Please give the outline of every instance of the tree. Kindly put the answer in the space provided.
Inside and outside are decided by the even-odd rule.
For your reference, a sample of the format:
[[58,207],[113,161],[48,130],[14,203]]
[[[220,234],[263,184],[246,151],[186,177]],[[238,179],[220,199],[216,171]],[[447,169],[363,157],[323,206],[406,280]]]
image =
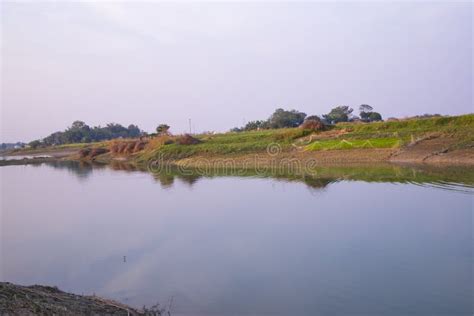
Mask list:
[[71,128],[78,129],[85,128],[83,127],[88,126],[82,121],[77,120],[73,122]]
[[143,134],[142,133],[142,132],[137,125],[130,124],[127,129],[128,131],[128,136],[131,137],[138,137]]
[[279,108],[272,114],[268,121],[270,128],[279,128],[298,127],[304,120],[306,116],[306,113],[301,112],[294,110],[289,111]]
[[376,112],[370,112],[369,116],[368,118],[370,122],[378,121],[382,121],[382,117],[380,113]]
[[347,122],[348,121],[350,116],[353,111],[353,109],[348,106],[339,106],[334,108],[327,114],[323,115],[324,119],[329,123]]
[[246,131],[252,130],[265,129],[269,128],[269,126],[268,121],[261,120],[257,120],[255,121],[251,121],[246,124],[243,129]]
[[242,132],[243,130],[244,129],[237,127],[235,127],[231,129],[230,132],[239,133],[237,132]]
[[82,121],[74,121],[71,126],[64,131],[58,131],[44,138],[41,143],[45,145],[56,145],[72,143],[84,143],[107,140],[117,138],[139,137],[142,133],[138,126],[131,124],[127,128],[119,124],[114,123],[110,123],[105,127],[98,126],[94,127],[90,127]]
[[157,126],[156,131],[157,133],[161,135],[164,134],[168,134],[168,130],[170,129],[170,126],[166,124],[161,124]]
[[359,107],[359,111],[362,112],[369,112],[373,110],[373,107],[369,105],[365,104],[361,104]]
[[41,145],[41,141],[39,140],[35,140],[31,142],[30,141],[29,146],[34,149],[35,149],[39,147]]
[[380,121],[382,120],[382,116],[378,112],[374,112],[372,106],[365,104],[363,104],[359,106],[360,113],[360,117],[362,121],[367,122]]

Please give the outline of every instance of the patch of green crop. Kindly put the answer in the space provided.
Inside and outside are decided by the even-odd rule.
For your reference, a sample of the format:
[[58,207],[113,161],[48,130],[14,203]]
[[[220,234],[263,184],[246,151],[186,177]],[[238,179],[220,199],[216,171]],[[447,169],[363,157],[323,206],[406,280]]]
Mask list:
[[400,147],[402,143],[401,139],[395,138],[378,138],[373,139],[333,139],[316,141],[306,146],[306,149],[311,151],[326,150],[354,149],[365,148],[369,149],[372,148],[393,148]]

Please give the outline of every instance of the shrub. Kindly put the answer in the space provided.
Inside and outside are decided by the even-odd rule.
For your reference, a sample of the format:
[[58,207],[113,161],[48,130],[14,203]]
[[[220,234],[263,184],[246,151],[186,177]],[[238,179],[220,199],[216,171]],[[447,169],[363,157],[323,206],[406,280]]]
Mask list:
[[166,139],[163,144],[165,145],[169,145],[174,143],[174,140],[172,139]]
[[124,153],[130,154],[134,152],[135,144],[135,142],[130,142],[126,144],[125,148]]
[[91,152],[91,148],[84,148],[80,150],[79,153],[80,158],[86,158]]
[[90,158],[92,159],[99,155],[109,152],[109,149],[103,148],[84,148],[79,151],[80,158],[84,159],[85,158]]
[[93,158],[99,155],[101,155],[109,152],[109,150],[105,148],[93,148],[90,152],[89,156],[91,157],[89,158]]
[[135,142],[135,145],[133,151],[134,153],[142,150],[145,149],[146,144],[147,143],[142,141],[139,141]]
[[317,131],[323,131],[325,128],[324,124],[320,121],[319,121],[312,119],[308,119],[310,120],[305,120],[300,126],[300,128],[305,129]]
[[201,143],[202,142],[198,139],[188,134],[183,134],[185,135],[179,136],[176,140],[177,144],[182,145],[192,145]]

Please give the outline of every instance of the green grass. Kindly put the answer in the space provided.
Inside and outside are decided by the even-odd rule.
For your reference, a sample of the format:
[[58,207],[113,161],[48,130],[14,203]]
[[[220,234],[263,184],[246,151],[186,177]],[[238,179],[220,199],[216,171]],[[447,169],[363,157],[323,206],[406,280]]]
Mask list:
[[[460,146],[469,146],[474,140],[474,114],[460,116],[405,120],[390,122],[365,123],[348,123],[338,124],[330,129],[334,131],[318,133],[320,139],[309,144],[305,148],[310,151],[367,148],[394,148],[402,146],[410,141],[431,133],[440,133],[444,135],[456,137]],[[181,145],[175,144],[161,145],[154,148],[149,148],[138,156],[138,160],[143,161],[160,156],[165,159],[182,159],[197,155],[211,156],[256,153],[264,152],[270,144],[277,143],[283,151],[292,149],[292,144],[297,144],[296,140],[308,135],[313,132],[297,128],[255,131],[235,133],[207,134],[194,136],[203,141],[199,144],[193,145]],[[343,133],[332,133],[339,131]]]
[[208,135],[198,135],[195,137],[203,142],[195,145],[181,145],[175,144],[163,145],[157,148],[142,154],[139,160],[146,160],[160,156],[164,159],[181,159],[197,155],[226,155],[235,154],[258,153],[266,151],[268,146],[275,143],[279,144],[283,150],[290,148],[293,141],[299,138],[310,134],[310,131],[297,128],[291,129],[267,130],[236,133],[227,133]]
[[381,137],[399,137],[406,138],[412,135],[416,136],[432,132],[437,132],[445,134],[454,134],[463,137],[468,137],[474,135],[474,114],[470,114],[460,116],[419,119],[413,119],[389,122],[376,122],[368,124],[343,123],[337,124],[334,128],[337,130],[347,129],[351,137],[362,138],[370,138],[374,136]]
[[393,148],[400,147],[402,143],[402,140],[397,138],[381,138],[377,139],[348,139],[350,140],[342,139],[332,139],[326,140],[316,141],[306,146],[305,149],[312,151],[325,150],[356,149],[357,148]]

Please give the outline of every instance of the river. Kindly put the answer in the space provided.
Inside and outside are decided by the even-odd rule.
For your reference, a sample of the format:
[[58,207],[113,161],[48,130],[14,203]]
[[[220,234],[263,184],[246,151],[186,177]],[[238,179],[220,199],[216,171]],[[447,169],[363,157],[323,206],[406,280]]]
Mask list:
[[473,170],[455,170],[462,181],[454,181],[456,174],[412,168],[388,167],[367,176],[367,170],[341,170],[320,179],[244,175],[240,176],[213,175],[199,176],[155,175],[130,168],[97,167],[75,163],[1,166],[1,241],[0,280],[26,285],[37,284],[58,286],[61,290],[82,294],[96,294],[134,306],[160,304],[171,309],[174,315],[473,315]]

